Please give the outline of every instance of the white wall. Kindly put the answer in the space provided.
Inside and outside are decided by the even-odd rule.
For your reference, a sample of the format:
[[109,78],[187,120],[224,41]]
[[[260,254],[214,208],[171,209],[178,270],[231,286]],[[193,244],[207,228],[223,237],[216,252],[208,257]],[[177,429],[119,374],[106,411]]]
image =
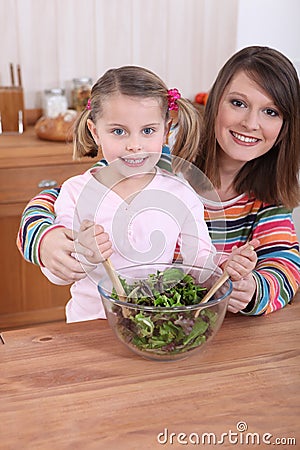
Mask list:
[[239,49],[248,45],[266,45],[275,48],[283,53],[296,64],[299,71],[300,67],[300,0],[239,0],[239,4],[237,34],[236,48]]
[[26,108],[33,108],[41,106],[41,96],[44,90],[54,87],[63,87],[70,91],[73,77],[91,76],[94,82],[109,68],[132,64],[148,67],[162,77],[170,88],[177,87],[185,97],[193,99],[196,93],[209,88],[220,65],[235,49],[238,0],[73,0],[0,0],[0,27],[2,39],[0,39],[0,85],[9,84],[9,63],[20,64],[22,69]]
[[[300,77],[300,0],[239,0],[237,35],[236,50],[248,45],[266,45],[277,49],[285,54],[294,64],[297,69]],[[295,209],[293,216],[298,237],[300,241],[300,206]]]
[[295,225],[298,238],[299,242],[300,240],[300,205],[299,207],[295,209],[293,213],[293,217]]
[[191,100],[198,91],[209,89],[223,63],[238,49],[246,45],[260,44],[273,46],[282,51],[294,61],[300,61],[300,27],[298,23],[300,15],[300,0],[109,0],[85,0],[83,5],[82,0],[0,0],[0,30],[5,39],[0,39],[0,85],[7,85],[9,81],[9,63],[21,64],[25,91],[25,108],[40,107],[43,89],[60,86],[70,89],[72,77],[91,76],[94,81],[108,68],[128,64],[144,65],[158,73],[170,87],[177,87]]

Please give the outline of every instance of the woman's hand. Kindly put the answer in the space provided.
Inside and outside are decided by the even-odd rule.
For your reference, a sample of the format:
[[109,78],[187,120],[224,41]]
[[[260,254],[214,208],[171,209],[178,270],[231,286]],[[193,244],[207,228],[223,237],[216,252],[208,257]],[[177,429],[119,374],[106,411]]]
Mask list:
[[251,272],[255,269],[257,262],[257,255],[255,251],[259,244],[259,239],[255,239],[240,247],[233,247],[231,254],[223,267],[227,272],[233,284],[233,289],[229,301],[227,310],[232,313],[236,313],[246,308],[256,292],[256,282],[254,277]]
[[233,289],[229,301],[227,309],[229,312],[236,313],[246,308],[246,307],[254,296],[256,289],[256,282],[253,275],[251,273],[239,281],[233,281]]
[[[81,263],[74,258],[75,249],[73,237],[73,231],[62,227],[50,229],[41,240],[39,257],[42,263],[51,273],[65,281],[74,282],[86,277],[86,272]],[[85,247],[81,247],[80,253],[87,258],[93,254],[92,251]]]
[[259,239],[255,239],[239,247],[234,246],[231,253],[228,258],[226,262],[223,266],[223,269],[226,270],[232,281],[237,281],[241,280],[246,277],[255,269],[257,262],[257,257],[255,249],[259,244]]

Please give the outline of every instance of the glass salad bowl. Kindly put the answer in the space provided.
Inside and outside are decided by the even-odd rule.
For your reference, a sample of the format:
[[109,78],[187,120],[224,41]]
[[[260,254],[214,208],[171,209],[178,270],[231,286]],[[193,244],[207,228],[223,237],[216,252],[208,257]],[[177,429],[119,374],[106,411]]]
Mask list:
[[102,279],[98,284],[98,288],[105,310],[108,321],[117,338],[127,347],[135,353],[145,358],[153,360],[168,361],[182,359],[197,352],[202,351],[217,333],[223,322],[232,285],[228,279],[207,303],[200,303],[205,294],[221,275],[221,270],[217,269],[213,271],[206,268],[193,267],[182,264],[165,264],[138,265],[118,269],[118,275],[126,294],[126,298],[119,299],[108,276]]

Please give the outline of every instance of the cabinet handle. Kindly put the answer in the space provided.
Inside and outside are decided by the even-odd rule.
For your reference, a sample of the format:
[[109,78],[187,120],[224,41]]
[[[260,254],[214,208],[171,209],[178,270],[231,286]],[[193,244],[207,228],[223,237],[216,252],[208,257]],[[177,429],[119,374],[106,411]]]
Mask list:
[[46,188],[51,187],[49,188],[56,187],[58,184],[56,180],[41,180],[38,185],[39,188]]

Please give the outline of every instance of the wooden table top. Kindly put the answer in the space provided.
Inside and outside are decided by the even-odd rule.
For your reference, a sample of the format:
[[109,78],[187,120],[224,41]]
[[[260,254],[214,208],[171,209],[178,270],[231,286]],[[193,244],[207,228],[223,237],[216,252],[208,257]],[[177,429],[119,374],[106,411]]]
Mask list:
[[114,336],[106,320],[101,320],[70,324],[56,323],[3,332],[0,347],[0,395],[1,401],[0,450],[62,450],[67,449],[94,450],[136,450],[167,448],[210,448],[219,446],[223,449],[262,448],[268,443],[279,448],[300,448],[299,418],[300,408],[300,326],[300,294],[297,300],[283,309],[268,316],[251,317],[229,314],[220,330],[204,355],[194,355],[187,359],[174,362],[158,362],[145,360],[127,350]]

